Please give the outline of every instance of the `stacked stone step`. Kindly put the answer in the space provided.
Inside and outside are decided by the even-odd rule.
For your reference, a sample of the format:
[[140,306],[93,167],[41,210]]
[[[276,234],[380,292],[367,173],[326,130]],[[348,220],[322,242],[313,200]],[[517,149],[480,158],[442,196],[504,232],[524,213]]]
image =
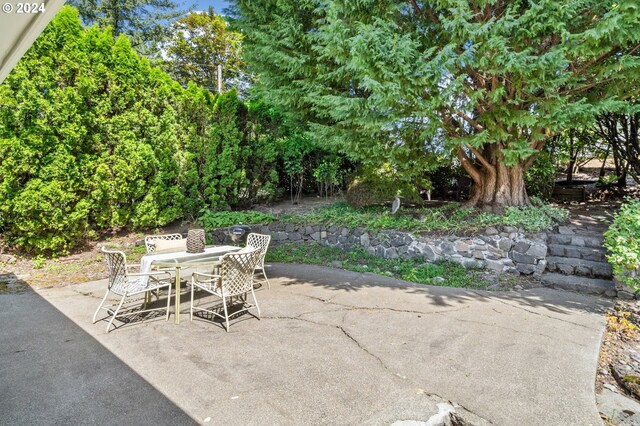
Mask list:
[[585,230],[583,234],[575,234],[565,231],[565,233],[554,233],[548,234],[548,247],[546,271],[541,278],[543,284],[551,287],[591,294],[598,294],[613,297],[618,294],[612,279],[612,269],[606,258],[606,250],[603,246],[603,238],[601,234],[595,233],[589,235]]
[[557,272],[565,274],[608,279],[612,279],[612,269],[610,264],[606,260],[606,249],[602,246],[604,237],[556,234],[550,234],[548,237],[548,247],[547,265],[546,269],[551,272]]

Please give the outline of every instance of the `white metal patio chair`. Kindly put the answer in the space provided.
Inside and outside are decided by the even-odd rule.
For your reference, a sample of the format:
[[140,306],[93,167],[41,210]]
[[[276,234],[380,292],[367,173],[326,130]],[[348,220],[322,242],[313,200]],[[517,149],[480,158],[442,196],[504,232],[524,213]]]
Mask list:
[[[247,237],[247,241],[246,245],[256,248],[260,251],[260,258],[256,266],[254,273],[254,282],[258,283],[265,282],[267,283],[269,290],[270,288],[270,283],[266,275],[264,262],[268,247],[270,242],[271,236],[269,235],[253,233],[249,233]],[[262,278],[256,279],[259,273],[262,275]]]
[[183,239],[182,234],[178,233],[173,234],[155,235],[149,235],[144,237],[145,245],[147,254],[153,253],[157,250],[156,245],[156,241],[170,242],[174,242],[177,244],[181,244]]
[[[190,317],[193,321],[194,311],[203,311],[225,319],[225,330],[229,333],[229,316],[227,304],[233,297],[238,296],[243,305],[241,309],[234,312],[234,314],[256,308],[257,312],[257,318],[260,319],[260,311],[253,287],[253,274],[260,257],[260,250],[249,247],[238,252],[226,254],[222,257],[216,274],[210,274],[194,272],[192,276]],[[196,288],[201,289],[217,297],[222,299],[223,315],[211,309],[207,309],[194,306],[194,292]],[[245,303],[247,293],[252,295],[254,304]]]
[[[115,250],[108,250],[103,247],[101,251],[105,254],[105,258],[108,266],[109,274],[108,288],[105,295],[93,316],[93,323],[95,323],[98,312],[102,309],[107,310],[111,318],[107,326],[107,332],[109,332],[113,321],[118,317],[130,316],[135,312],[136,314],[166,309],[164,307],[147,309],[147,305],[150,301],[152,292],[155,291],[157,299],[159,300],[159,291],[166,288],[168,292],[167,296],[166,317],[168,321],[171,295],[172,280],[170,273],[163,271],[158,271],[146,273],[130,273],[127,269],[137,265],[127,265],[126,256],[123,252]],[[133,302],[134,297],[144,293],[144,299],[142,302],[142,309],[134,311],[127,310],[126,313],[119,314],[124,302],[128,299]],[[119,303],[111,305],[104,305],[110,292],[121,297]],[[146,280],[142,279],[147,276]]]

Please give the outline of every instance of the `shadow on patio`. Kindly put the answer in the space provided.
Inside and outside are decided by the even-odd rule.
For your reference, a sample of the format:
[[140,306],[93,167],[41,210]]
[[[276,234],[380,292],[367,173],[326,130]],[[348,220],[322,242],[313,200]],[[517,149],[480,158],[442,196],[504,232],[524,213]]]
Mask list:
[[126,364],[38,294],[27,287],[23,292],[0,293],[0,323],[2,327],[0,338],[0,415],[2,424],[155,424],[159,425],[196,424],[191,418]]

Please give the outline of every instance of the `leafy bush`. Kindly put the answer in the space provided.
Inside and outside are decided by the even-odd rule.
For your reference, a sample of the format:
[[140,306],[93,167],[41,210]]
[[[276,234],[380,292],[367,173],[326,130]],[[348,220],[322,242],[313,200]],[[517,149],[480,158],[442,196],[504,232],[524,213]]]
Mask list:
[[255,211],[205,211],[197,221],[207,230],[221,228],[239,224],[259,224],[268,223],[276,220],[275,216],[268,214]]
[[613,268],[614,273],[617,279],[635,290],[640,290],[640,199],[633,199],[629,198],[621,207],[619,212],[614,217],[613,222],[605,234],[604,246],[608,249],[609,253],[607,257]]
[[537,156],[532,166],[525,172],[525,184],[528,194],[536,196],[546,200],[550,199],[555,185],[557,173],[554,157],[548,152],[543,150]]
[[243,118],[247,114],[246,107],[238,98],[233,90],[217,97],[214,107],[214,124],[211,128],[210,135],[206,148],[201,182],[202,192],[207,206],[214,208],[221,207],[225,209],[239,204],[242,188],[248,185],[246,174],[244,167],[249,155],[248,145],[244,139],[244,134],[241,126]]
[[345,199],[352,207],[360,208],[392,200],[397,193],[387,185],[382,182],[356,178],[352,182],[349,186],[345,195]]
[[138,56],[124,35],[115,40],[109,32],[102,32],[95,27],[84,29],[74,8],[64,7],[0,86],[0,229],[9,244],[34,252],[66,252],[86,238],[94,237],[97,231],[109,228],[162,226],[181,216],[183,196],[175,181],[180,171],[174,159],[182,133],[175,107],[182,89],[165,74],[151,68],[147,60]]
[[567,220],[569,212],[565,209],[544,204],[538,206],[534,205],[525,207],[506,207],[504,216],[501,221],[502,224],[507,225],[522,227],[528,231],[550,230],[556,223],[561,223]]
[[67,6],[60,11],[0,87],[0,233],[7,244],[36,253],[68,252],[75,246],[105,230],[122,228],[139,229],[162,226],[182,217],[193,218],[204,208],[232,208],[253,203],[258,197],[269,198],[277,195],[279,155],[278,141],[284,120],[262,103],[249,107],[233,91],[217,96],[191,83],[185,90],[165,73],[150,66],[149,62],[136,54],[125,35],[114,40],[110,32],[83,28],[76,10]]

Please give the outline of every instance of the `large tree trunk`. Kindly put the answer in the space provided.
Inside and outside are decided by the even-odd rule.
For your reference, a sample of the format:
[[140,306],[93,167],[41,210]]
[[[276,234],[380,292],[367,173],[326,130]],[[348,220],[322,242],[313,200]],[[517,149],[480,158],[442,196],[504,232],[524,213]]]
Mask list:
[[471,162],[462,149],[458,150],[458,155],[464,168],[471,177],[473,181],[470,198],[466,205],[501,214],[506,206],[524,206],[531,205],[525,186],[524,173],[534,160],[532,159],[527,160],[513,166],[507,166],[499,162],[496,147],[485,148],[485,155],[475,153],[480,163],[479,167]]
[[496,164],[494,170],[482,170],[478,181],[474,180],[474,184],[471,190],[471,196],[467,204],[490,211],[501,213],[506,206],[522,206],[531,205],[525,187],[523,166],[519,165],[508,167],[501,164]]

